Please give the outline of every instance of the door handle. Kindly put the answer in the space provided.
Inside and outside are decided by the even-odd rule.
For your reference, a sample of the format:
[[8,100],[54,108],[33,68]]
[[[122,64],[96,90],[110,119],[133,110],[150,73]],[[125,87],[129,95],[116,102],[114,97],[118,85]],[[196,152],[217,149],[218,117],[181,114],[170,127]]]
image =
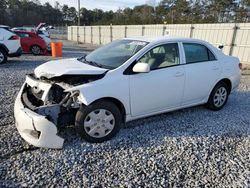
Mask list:
[[219,67],[215,66],[214,67],[213,65],[212,70],[219,70]]
[[175,75],[175,77],[179,77],[184,75],[184,72],[176,72]]

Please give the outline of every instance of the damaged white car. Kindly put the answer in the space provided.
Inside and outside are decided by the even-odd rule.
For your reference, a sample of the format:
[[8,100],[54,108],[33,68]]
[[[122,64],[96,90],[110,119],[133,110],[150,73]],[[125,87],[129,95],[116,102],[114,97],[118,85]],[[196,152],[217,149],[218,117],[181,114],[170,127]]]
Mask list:
[[162,37],[164,38],[129,38],[118,40],[98,49],[86,56],[76,59],[70,59],[51,61],[41,65],[35,69],[34,74],[27,75],[24,83],[17,97],[15,104],[15,116],[17,129],[22,137],[29,143],[38,147],[59,148],[63,146],[64,139],[59,136],[58,132],[63,126],[74,124],[79,134],[86,140],[90,142],[103,142],[115,136],[125,122],[144,117],[188,107],[203,104],[213,110],[219,110],[226,104],[229,94],[236,89],[240,81],[240,63],[238,58],[227,56],[218,49],[204,41],[192,39]]

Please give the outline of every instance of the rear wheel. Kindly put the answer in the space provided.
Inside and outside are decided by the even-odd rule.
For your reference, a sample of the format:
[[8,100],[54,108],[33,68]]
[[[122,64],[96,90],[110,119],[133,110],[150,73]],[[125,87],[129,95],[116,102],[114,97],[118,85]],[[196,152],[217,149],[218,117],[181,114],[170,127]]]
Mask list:
[[7,62],[7,53],[5,52],[6,51],[0,48],[0,64],[3,64]]
[[110,139],[116,135],[119,131],[121,126],[121,114],[117,106],[111,102],[107,101],[100,101],[92,104],[88,106],[84,106],[80,108],[76,115],[76,128],[78,132],[86,141],[93,142],[102,142]]
[[216,111],[222,109],[226,103],[228,99],[229,91],[230,93],[229,88],[227,84],[223,82],[221,82],[216,85],[211,93],[208,101],[206,105],[206,107],[212,110]]
[[36,45],[35,45],[31,47],[31,50],[30,50],[33,55],[40,55],[42,51],[41,47]]

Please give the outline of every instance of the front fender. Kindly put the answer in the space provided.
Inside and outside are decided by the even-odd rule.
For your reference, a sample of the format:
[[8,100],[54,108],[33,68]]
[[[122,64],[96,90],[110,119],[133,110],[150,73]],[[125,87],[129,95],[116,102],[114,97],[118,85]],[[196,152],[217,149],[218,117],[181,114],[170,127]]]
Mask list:
[[70,92],[79,91],[79,93],[78,100],[85,105],[89,105],[95,101],[104,98],[114,98],[118,100],[123,104],[127,114],[130,114],[130,110],[129,85],[129,78],[125,76],[123,77],[118,79],[110,80],[112,79],[104,80],[100,80],[93,82],[74,87],[73,87],[69,89],[65,90],[65,92]]

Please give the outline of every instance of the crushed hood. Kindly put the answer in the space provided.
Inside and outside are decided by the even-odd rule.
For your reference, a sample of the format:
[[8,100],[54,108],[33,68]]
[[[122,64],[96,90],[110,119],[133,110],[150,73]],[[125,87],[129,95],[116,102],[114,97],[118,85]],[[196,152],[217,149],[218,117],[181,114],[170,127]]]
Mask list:
[[95,75],[102,74],[108,70],[106,69],[97,67],[89,65],[79,61],[75,58],[73,59],[66,59],[50,61],[41,65],[36,68],[34,72],[37,78],[38,77],[39,78],[44,77],[49,79],[51,78],[60,76],[65,75]]

